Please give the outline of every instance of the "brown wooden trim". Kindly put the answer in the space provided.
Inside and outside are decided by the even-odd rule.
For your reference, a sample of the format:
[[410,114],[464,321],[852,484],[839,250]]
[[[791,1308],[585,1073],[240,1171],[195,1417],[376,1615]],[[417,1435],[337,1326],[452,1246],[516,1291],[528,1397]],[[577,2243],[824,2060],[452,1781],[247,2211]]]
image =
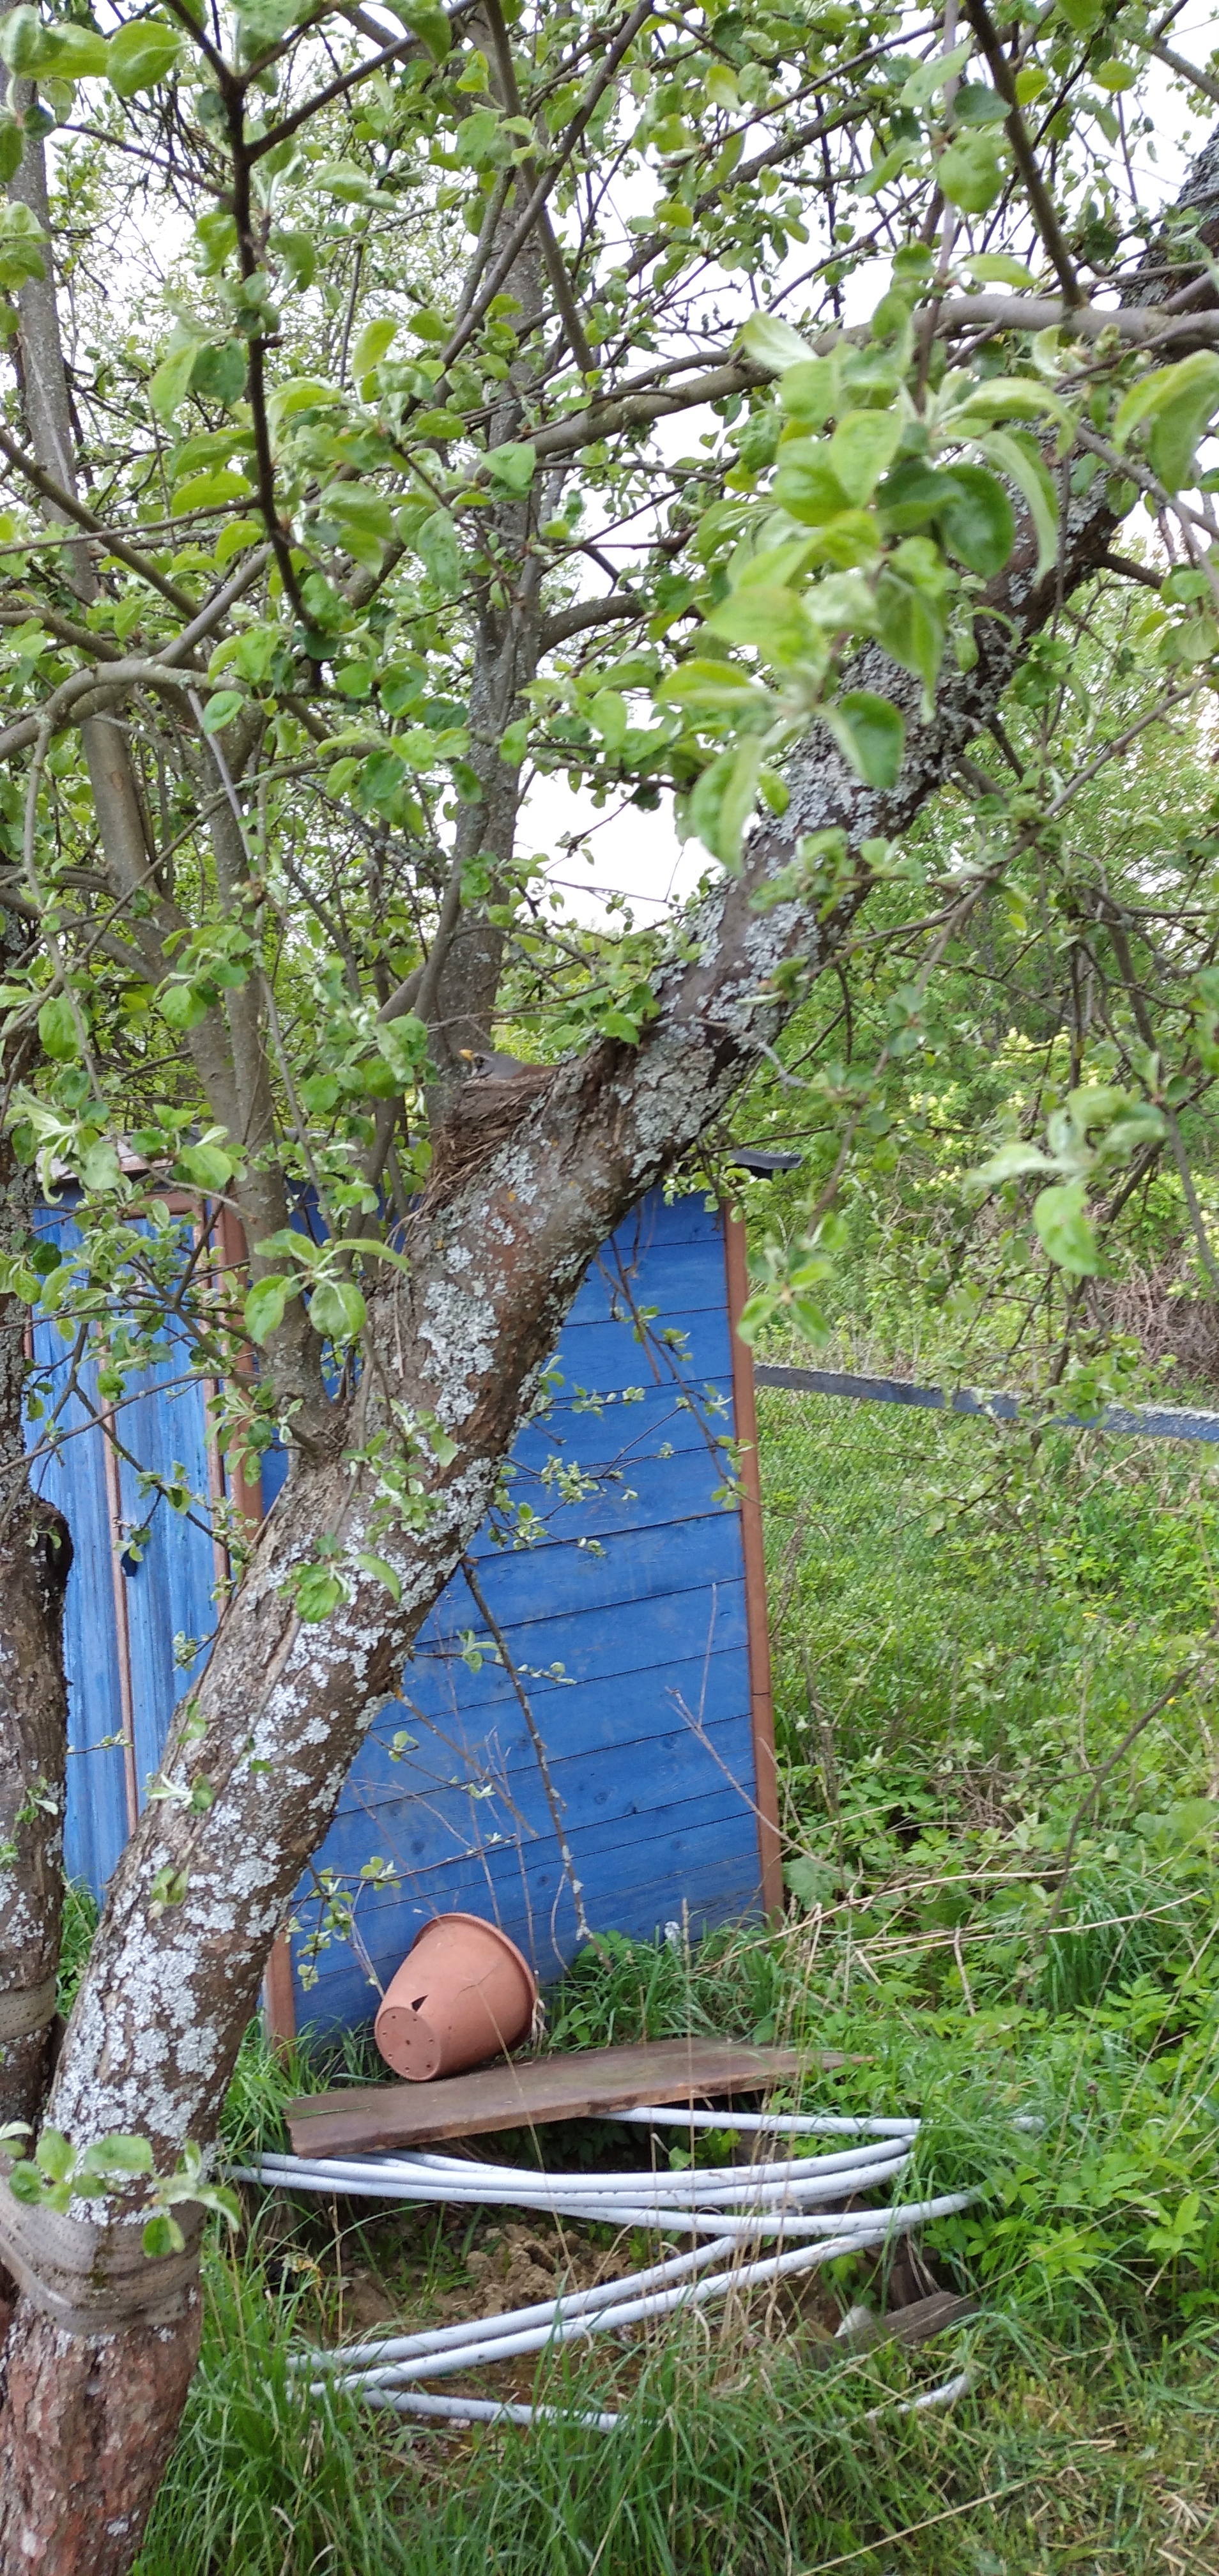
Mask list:
[[290,1941],[287,1932],[280,1932],[276,1937],[269,1955],[263,1981],[263,2009],[267,2035],[277,2052],[286,2053],[295,2041],[297,2032],[295,1994]]
[[[248,1252],[243,1228],[236,1212],[223,1205],[218,1212],[214,1237],[221,1267],[225,1273],[240,1273],[248,1259]],[[256,1526],[260,1524],[264,1515],[261,1474],[251,1478],[241,1466],[225,1463],[228,1487],[237,1509]],[[253,1377],[255,1369],[253,1354],[246,1350],[236,1366],[238,1376]]]
[[140,1815],[134,1732],[134,1698],[126,1585],[128,1579],[122,1567],[122,1519],[119,1457],[113,1439],[113,1411],[107,1406],[102,1413],[100,1427],[103,1446],[104,1471],[111,1558],[128,1835],[134,1832]]
[[767,1916],[777,1917],[783,1910],[782,1849],[778,1807],[772,1680],[760,1486],[757,1419],[752,1354],[735,1329],[748,1295],[745,1221],[724,1208],[723,1221],[732,1368],[735,1437],[739,1445],[741,1493],[740,1511],[745,1580],[752,1730],[762,1901]]

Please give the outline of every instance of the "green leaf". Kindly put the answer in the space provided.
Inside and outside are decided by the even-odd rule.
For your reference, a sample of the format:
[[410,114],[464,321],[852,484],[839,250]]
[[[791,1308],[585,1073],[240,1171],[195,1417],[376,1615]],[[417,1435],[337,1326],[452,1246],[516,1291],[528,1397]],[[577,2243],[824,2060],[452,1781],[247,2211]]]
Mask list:
[[89,1191],[103,1194],[119,1189],[122,1183],[122,1172],[115,1146],[107,1139],[100,1139],[86,1150],[79,1162],[79,1174],[83,1187]]
[[36,217],[22,201],[0,202],[0,287],[17,289],[29,281],[44,279],[46,272],[43,257],[46,240]]
[[447,16],[440,8],[428,4],[428,0],[387,0],[392,12],[416,36],[434,61],[443,61],[452,43],[452,29]]
[[770,661],[785,664],[807,660],[820,668],[826,659],[826,647],[803,599],[791,589],[748,585],[731,592],[706,621],[710,631],[733,642],[759,646]]
[[70,23],[43,23],[36,8],[24,6],[13,10],[0,23],[0,58],[17,77],[31,78],[51,72],[68,81],[106,73],[108,58],[107,40],[91,29]]
[[1041,423],[1050,419],[1057,421],[1062,429],[1073,437],[1074,423],[1069,409],[1044,381],[1034,378],[998,376],[973,386],[961,408],[950,419],[953,428],[971,435],[974,421],[992,421],[1006,417]]
[[[244,500],[250,497],[252,488],[246,476],[233,468],[214,468],[206,473],[189,477],[178,485],[174,493],[172,507],[175,515],[183,515],[200,508],[208,508],[234,500]],[[196,371],[192,369],[192,390]]]
[[960,86],[953,102],[953,113],[958,122],[973,128],[977,128],[1005,123],[1008,112],[1007,106],[992,87],[984,82],[967,82]]
[[254,1283],[249,1290],[244,1301],[243,1314],[246,1331],[257,1345],[262,1346],[282,1322],[289,1297],[296,1293],[295,1281],[281,1274],[268,1274]]
[[377,1025],[376,1042],[378,1050],[403,1091],[413,1087],[420,1067],[427,1058],[428,1033],[426,1024],[412,1013],[404,1013],[399,1018]]
[[1005,478],[1016,485],[1026,503],[1038,542],[1037,578],[1044,578],[1057,562],[1059,536],[1058,498],[1043,459],[1033,446],[1011,432],[994,432],[976,441],[981,452]]
[[232,1177],[235,1166],[232,1156],[224,1149],[212,1143],[199,1143],[182,1149],[177,1158],[178,1166],[194,1184],[207,1191],[222,1191]]
[[899,95],[899,103],[904,107],[921,108],[942,90],[947,82],[957,78],[974,51],[974,39],[970,35],[947,53],[937,53],[921,64],[909,75]]
[[103,76],[109,67],[109,41],[93,29],[78,24],[60,22],[53,30],[56,46],[53,70],[61,78],[74,81],[85,78]]
[[110,84],[120,98],[126,99],[154,86],[168,75],[178,60],[179,40],[177,32],[153,20],[136,20],[122,26],[108,42],[106,70]]
[[176,1906],[185,1902],[189,1886],[188,1874],[185,1870],[167,1862],[155,1873],[149,1889],[149,1902],[152,1907]]
[[868,786],[883,790],[895,786],[904,756],[905,730],[903,715],[891,702],[870,691],[851,691],[819,711],[849,763]]
[[875,595],[877,631],[882,646],[899,665],[921,678],[928,693],[933,691],[943,653],[946,623],[942,604],[917,583],[904,578],[900,572],[887,566],[880,576]]
[[154,2159],[151,2144],[144,2136],[115,2134],[93,2141],[85,2150],[80,2160],[82,2171],[93,2175],[136,2176],[154,2171]]
[[1092,70],[1092,76],[1101,88],[1112,95],[1126,91],[1137,85],[1138,73],[1134,66],[1110,57]]
[[9,2187],[14,2198],[24,2205],[37,2205],[42,2201],[44,2186],[43,2179],[36,2164],[29,2160],[21,2160],[12,2167],[7,2177]]
[[240,713],[246,702],[241,692],[235,689],[223,689],[213,694],[205,706],[202,719],[203,729],[208,736],[218,733]]
[[176,981],[165,986],[157,997],[157,1009],[168,1025],[179,1033],[184,1033],[201,1022],[211,1006],[206,998],[193,984]]
[[362,1292],[351,1282],[338,1279],[322,1279],[313,1289],[309,1309],[310,1323],[319,1335],[339,1342],[351,1340],[361,1332],[366,1319],[366,1304]]
[[1193,474],[1196,449],[1219,405],[1219,354],[1199,350],[1170,368],[1159,370],[1133,388],[1119,407],[1114,424],[1114,445],[1122,447],[1139,421],[1149,419],[1152,423],[1149,450],[1151,466],[1167,490],[1177,491],[1189,482]]
[[152,2261],[183,2252],[185,2246],[185,2237],[179,2224],[168,2212],[162,2211],[149,2218],[144,2224],[141,2241],[144,2254]]
[[265,540],[265,529],[262,522],[251,517],[245,517],[229,523],[221,529],[213,551],[213,561],[220,569],[236,555]]
[[857,410],[847,412],[829,440],[828,461],[834,477],[850,502],[861,506],[870,500],[880,478],[894,459],[902,433],[903,421],[896,410]]
[[701,774],[691,795],[688,810],[690,827],[712,854],[732,873],[739,872],[740,850],[745,824],[753,810],[762,760],[762,744],[756,736],[726,750]]
[[978,1189],[990,1189],[1008,1180],[1032,1171],[1045,1171],[1053,1168],[1050,1159],[1037,1147],[1014,1138],[1001,1146],[987,1163],[970,1176],[971,1186]]
[[787,322],[772,314],[757,313],[750,317],[741,333],[741,346],[747,357],[777,375],[791,366],[814,358],[815,351]]
[[164,359],[151,377],[148,387],[150,405],[156,417],[168,424],[187,397],[195,364],[200,352],[200,343],[189,340]]
[[1004,175],[995,140],[988,131],[971,131],[951,144],[935,165],[935,174],[945,199],[966,213],[977,214],[986,212],[999,196],[1004,185]]
[[336,524],[344,548],[354,561],[373,571],[380,570],[384,551],[394,535],[393,515],[388,500],[373,488],[353,481],[331,484],[320,495],[319,509]]
[[808,420],[819,429],[834,411],[837,397],[837,368],[832,358],[801,361],[784,368],[778,387],[778,400],[782,410],[800,420]]
[[380,1555],[367,1551],[357,1551],[355,1561],[362,1571],[381,1583],[396,1604],[401,1601],[401,1580],[395,1569]]
[[245,342],[238,340],[230,340],[217,344],[209,343],[198,351],[190,378],[190,390],[214,400],[231,409],[244,393],[248,368],[248,352]]
[[1037,1232],[1050,1259],[1060,1268],[1077,1275],[1094,1275],[1100,1265],[1095,1231],[1086,1213],[1084,1182],[1077,1181],[1051,1186],[1041,1191],[1034,1202],[1033,1215]]
[[831,441],[798,440],[780,449],[773,489],[774,501],[803,524],[815,526],[823,525],[848,509],[848,496],[830,462]]
[[4,116],[0,118],[0,187],[6,187],[17,174],[24,154],[25,136],[23,127],[12,117]]
[[829,1902],[842,1890],[842,1873],[838,1866],[826,1859],[810,1855],[801,1855],[784,1867],[783,1875],[786,1886],[809,1909]]
[[358,335],[352,356],[352,373],[358,381],[379,365],[391,346],[399,326],[396,318],[386,316],[370,321]]
[[287,271],[293,285],[300,290],[308,289],[316,273],[316,245],[311,234],[297,229],[275,227],[270,236],[271,247]]
[[536,447],[530,442],[508,441],[489,451],[485,460],[491,478],[510,494],[521,496],[529,489],[536,467]]
[[875,499],[885,533],[903,535],[928,526],[956,494],[955,472],[945,472],[932,467],[921,458],[909,458],[900,462],[877,488]]
[[975,573],[988,579],[998,573],[1007,562],[1015,540],[1015,519],[1011,504],[999,481],[980,467],[961,464],[953,467],[951,480],[955,490],[939,513],[939,524],[949,548]]
[[39,1038],[46,1054],[56,1061],[69,1061],[79,1056],[80,1044],[75,1015],[67,995],[59,995],[52,998],[42,1005],[38,1015]]
[[980,283],[1003,283],[1018,289],[1035,290],[1036,282],[1033,274],[1026,264],[1007,254],[991,252],[975,254],[965,258],[961,264],[970,275]]
[[303,1624],[315,1624],[327,1618],[336,1607],[347,1598],[346,1587],[341,1577],[323,1563],[310,1563],[296,1569],[292,1586],[297,1614]]
[[496,108],[487,106],[470,112],[458,125],[455,138],[455,156],[460,166],[479,171],[501,167],[511,160],[515,142]]
[[429,574],[445,596],[451,597],[462,587],[463,560],[453,519],[447,510],[439,509],[429,515],[412,535],[411,542]]
[[36,7],[22,6],[12,10],[0,22],[0,58],[14,75],[21,78],[33,77],[54,59],[54,45]]
[[56,2129],[49,2127],[40,2132],[35,2149],[35,2160],[41,2172],[52,2182],[61,2182],[69,2179],[75,2168],[75,2151],[67,2138]]
[[688,708],[691,712],[742,714],[753,706],[765,715],[775,704],[769,693],[746,672],[730,664],[693,657],[670,673],[655,692],[657,703]]

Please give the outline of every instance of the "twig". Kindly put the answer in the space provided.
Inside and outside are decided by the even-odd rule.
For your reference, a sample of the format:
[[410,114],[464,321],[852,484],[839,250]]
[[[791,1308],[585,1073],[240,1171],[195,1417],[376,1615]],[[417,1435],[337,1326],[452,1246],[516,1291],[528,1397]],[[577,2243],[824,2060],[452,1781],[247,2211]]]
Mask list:
[[485,1599],[469,1554],[462,1554],[462,1571],[479,1615],[490,1634],[524,1716],[529,1731],[563,1867],[573,1897],[579,1938],[590,1942],[594,1937],[585,1912],[582,1886],[563,1820],[564,1808],[553,1783],[546,1746],[534,1716],[531,1705],[502,1632]]
[[[1062,1874],[1052,1907],[1044,1925],[1044,1934],[1048,1936],[1059,1918],[1071,1870],[1075,1846],[1088,1814],[1095,1809],[1103,1786],[1143,1732],[1203,1667],[1205,1657],[1199,1652],[1178,1668],[1158,1697],[1129,1728],[1113,1752],[1093,1775],[1090,1785],[1073,1818],[1063,1855]],[[1205,1643],[1219,1635],[1218,1617],[1206,1632]]]

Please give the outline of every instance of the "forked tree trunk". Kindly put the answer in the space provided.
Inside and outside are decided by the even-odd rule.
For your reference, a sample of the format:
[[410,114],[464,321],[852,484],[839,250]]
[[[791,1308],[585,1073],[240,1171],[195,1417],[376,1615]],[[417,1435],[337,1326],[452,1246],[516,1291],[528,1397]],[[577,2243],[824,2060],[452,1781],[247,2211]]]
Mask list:
[[[590,1256],[628,1209],[709,1127],[787,1015],[773,978],[787,964],[818,970],[840,945],[850,908],[826,924],[792,901],[755,913],[750,898],[805,833],[841,825],[852,848],[901,833],[990,717],[1025,645],[1055,607],[1057,580],[1037,583],[1033,539],[1026,528],[1007,572],[991,584],[975,670],[946,677],[932,722],[921,724],[916,693],[882,657],[861,656],[860,677],[905,700],[909,751],[896,789],[865,791],[817,736],[794,757],[785,823],[754,835],[744,876],[707,905],[690,948],[661,984],[659,1011],[636,1050],[606,1042],[560,1069],[509,1140],[407,1239],[410,1269],[375,1300],[360,1400],[335,1424],[331,1451],[302,1457],[268,1522],[193,1700],[193,1726],[180,1714],[164,1757],[164,1775],[184,1786],[206,1777],[212,1802],[197,1814],[171,1799],[148,1805],[116,1876],[51,2091],[48,2116],[78,2144],[120,2129],[148,2136],[163,2171],[189,2139],[209,2144],[265,1960],[304,1863],[326,1833],[346,1771],[379,1706],[397,1687],[404,1653],[482,1519],[499,1470]],[[28,2295],[8,2337],[9,2403],[0,2424],[0,2576],[122,2576],[134,2557],[179,2415],[197,2336],[197,2293],[189,2281],[166,2323],[66,2332]],[[392,1405],[419,1426],[415,1466],[423,1526],[384,1526],[368,1452]],[[323,1624],[302,1626],[292,1602],[292,1577],[328,1533],[348,1596]],[[1102,486],[1070,510],[1061,577],[1070,589],[1093,567],[1114,531]],[[401,1590],[397,1603],[361,1562],[372,1550],[389,1561]],[[441,1464],[428,1443],[429,1418],[446,1433]],[[1218,193],[1205,164],[1195,194]],[[114,2211],[120,2240],[135,2222]]]
[[[194,1697],[194,1740],[174,1726],[162,1770],[184,1785],[206,1775],[214,1802],[198,1816],[170,1800],[148,1805],[120,1866],[64,2044],[48,2110],[52,2122],[79,2143],[120,2129],[150,2136],[163,2171],[187,2139],[214,2141],[221,2102],[267,1955],[306,1860],[325,1836],[345,1774],[378,1707],[397,1689],[404,1653],[483,1518],[499,1471],[589,1259],[641,1194],[698,1141],[782,1023],[787,1003],[757,999],[784,961],[827,962],[846,924],[819,925],[794,903],[755,913],[750,895],[790,854],[793,834],[841,823],[853,844],[902,830],[993,707],[1019,647],[1012,626],[989,620],[979,668],[950,684],[936,722],[916,732],[900,786],[888,796],[866,790],[817,747],[796,764],[785,833],[757,837],[747,874],[706,907],[694,962],[673,968],[639,1049],[604,1042],[584,1061],[563,1065],[507,1143],[406,1239],[410,1277],[395,1276],[371,1311],[372,1354],[357,1407],[335,1426],[335,1456],[298,1463],[270,1518]],[[189,2297],[177,2322],[133,2336],[123,2329],[68,2338],[26,2298],[11,2329],[9,2406],[0,2424],[0,2571],[16,2576],[34,2561],[47,2576],[121,2576],[134,2554],[177,2421],[198,2327]],[[415,1466],[431,1515],[415,1534],[380,1525],[372,1468],[344,1462],[374,1441],[391,1401],[421,1425],[435,1418],[455,1452],[440,1466],[422,1429]],[[291,1577],[329,1532],[349,1597],[323,1624],[302,1626],[291,1601]],[[1011,576],[1026,636],[1053,606],[1053,583],[1034,588],[1026,555]],[[1112,531],[1107,512],[1094,510],[1069,571],[1077,580]],[[401,1588],[398,1604],[358,1562],[372,1550],[389,1560]],[[159,1904],[153,1887],[163,1871],[185,1874],[180,1902]]]

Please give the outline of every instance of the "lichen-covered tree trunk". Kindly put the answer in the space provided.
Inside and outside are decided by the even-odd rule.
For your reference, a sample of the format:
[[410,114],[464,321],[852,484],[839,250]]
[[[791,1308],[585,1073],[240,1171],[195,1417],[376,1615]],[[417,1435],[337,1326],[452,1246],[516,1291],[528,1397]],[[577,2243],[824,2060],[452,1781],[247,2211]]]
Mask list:
[[[590,1257],[634,1201],[699,1141],[782,1024],[806,977],[832,960],[869,881],[863,845],[900,835],[988,721],[1031,636],[1101,556],[1115,528],[1100,482],[1069,511],[1056,574],[1039,583],[1033,534],[1025,527],[1007,569],[990,586],[975,669],[944,679],[931,721],[883,656],[861,655],[858,680],[903,703],[908,751],[895,789],[866,790],[815,734],[792,760],[787,816],[748,841],[744,872],[708,903],[658,989],[658,1009],[636,1048],[606,1041],[558,1069],[507,1139],[416,1216],[404,1242],[408,1271],[393,1272],[374,1309],[360,1389],[302,1447],[163,1759],[165,1780],[184,1794],[150,1801],[118,1869],[46,2105],[51,2122],[79,2144],[118,2130],[148,2137],[163,2172],[190,2141],[208,2148],[266,1957],[304,1864],[326,1833],[346,1771],[381,1703],[396,1690],[404,1654],[484,1515],[499,1470]],[[198,2285],[187,2275],[157,2323],[86,2316],[87,2297],[140,2219],[133,2209],[92,2205],[111,2227],[82,2268],[70,2325],[57,2318],[36,2282],[22,2299],[6,2344],[7,2402],[0,2423],[0,2576],[121,2576],[135,2555],[188,2385],[198,2328]],[[853,895],[825,922],[812,901],[753,902],[808,832],[842,828],[856,869]],[[343,1595],[323,1621],[301,1620],[296,1579],[322,1543]],[[396,1508],[379,1481],[380,1435],[414,1441],[407,1509]],[[1206,163],[1193,186],[1213,218],[1217,173]],[[378,1557],[391,1567],[392,1592],[374,1569]]]
[[[1034,583],[1030,541],[1000,585],[977,669],[947,684],[935,720],[920,728],[911,688],[911,751],[893,792],[869,791],[818,746],[796,760],[784,828],[754,838],[746,872],[706,907],[689,959],[669,971],[657,1016],[637,1049],[608,1042],[561,1068],[509,1138],[446,1202],[417,1218],[405,1247],[411,1269],[381,1294],[361,1394],[335,1421],[328,1453],[299,1460],[221,1627],[205,1676],[167,1746],[163,1773],[186,1789],[206,1781],[206,1806],[162,1799],[148,1805],[116,1876],[56,2072],[48,2117],[77,2142],[120,2130],[149,2136],[163,2171],[188,2139],[209,2144],[266,1957],[304,1863],[326,1833],[345,1774],[377,1709],[397,1687],[403,1655],[473,1534],[588,1260],[625,1212],[712,1124],[789,1009],[783,967],[819,968],[835,953],[847,914],[824,924],[794,901],[757,911],[752,898],[803,832],[841,824],[853,846],[903,829],[992,711],[1024,643],[1050,612],[1055,585]],[[0,2570],[120,2576],[135,2554],[188,2381],[198,2323],[193,2293],[184,2292],[176,2321],[68,2336],[27,2297],[9,2333],[9,2403],[0,2425]],[[372,1454],[390,1413],[417,1426],[415,1529],[384,1522]],[[348,1597],[323,1623],[301,1622],[292,1578],[326,1536]],[[1077,513],[1066,577],[1083,577],[1113,524],[1101,502]],[[359,1560],[387,1558],[401,1590],[397,1602]]]

